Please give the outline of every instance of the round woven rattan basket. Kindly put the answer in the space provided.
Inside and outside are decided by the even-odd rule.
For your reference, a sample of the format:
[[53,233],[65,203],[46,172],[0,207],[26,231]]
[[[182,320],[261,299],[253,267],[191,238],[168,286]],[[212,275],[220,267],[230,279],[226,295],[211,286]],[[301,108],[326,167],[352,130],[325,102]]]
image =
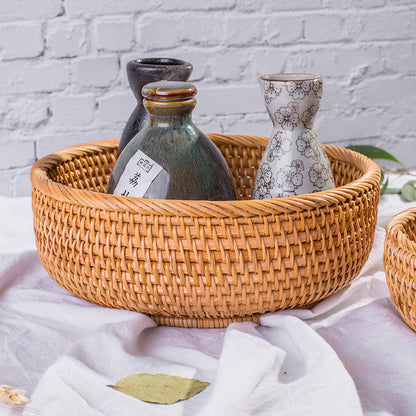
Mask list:
[[387,224],[383,259],[386,278],[390,293],[394,303],[398,311],[409,327],[416,331],[416,207],[404,211],[394,216]]
[[348,285],[358,274],[366,260],[372,247],[377,215],[380,171],[373,161],[355,152],[339,147],[325,146],[337,184],[337,189],[300,196],[263,200],[250,200],[257,169],[267,142],[266,137],[210,135],[225,157],[234,179],[239,201],[214,201],[155,200],[108,195],[104,193],[116,157],[118,140],[111,140],[74,146],[44,157],[34,165],[31,172],[34,225],[38,251],[43,266],[59,284],[79,297],[104,306],[134,310],[148,314],[159,324],[190,327],[223,327],[234,321],[252,320],[258,323],[260,314],[283,309],[308,306],[325,298]]

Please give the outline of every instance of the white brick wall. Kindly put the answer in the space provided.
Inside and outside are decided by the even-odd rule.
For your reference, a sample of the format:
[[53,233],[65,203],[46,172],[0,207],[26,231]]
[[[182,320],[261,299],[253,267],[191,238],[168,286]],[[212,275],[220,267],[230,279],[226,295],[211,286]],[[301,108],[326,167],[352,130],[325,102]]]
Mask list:
[[194,66],[192,78],[199,90],[194,119],[204,132],[238,133],[269,135],[271,128],[257,82],[258,76],[265,73],[288,72],[308,72],[322,74],[324,81],[324,96],[316,124],[322,142],[343,145],[354,143],[375,144],[391,151],[410,167],[416,168],[416,0],[99,0],[0,0],[0,195],[24,195],[30,192],[29,170],[35,160],[51,152],[73,144],[115,137],[119,137],[135,103],[127,82],[125,66],[129,60],[139,57],[166,56],[189,60]]
[[2,31],[0,41],[0,47],[3,51],[2,56],[2,61],[24,58],[38,57],[43,52],[44,44],[41,25],[37,22],[30,22],[26,23],[20,23],[2,24]]
[[46,48],[50,57],[49,59],[54,58],[67,58],[74,57],[85,54],[87,47],[87,40],[86,31],[87,29],[84,21],[71,19],[71,20],[63,22],[59,21],[49,21],[46,26],[47,30],[45,38],[46,42]]

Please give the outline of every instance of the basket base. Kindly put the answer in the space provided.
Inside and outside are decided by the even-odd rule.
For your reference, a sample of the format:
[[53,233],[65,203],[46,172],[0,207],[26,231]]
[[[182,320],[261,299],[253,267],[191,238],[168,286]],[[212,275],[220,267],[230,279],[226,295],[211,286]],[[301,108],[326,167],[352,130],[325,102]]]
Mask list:
[[[243,316],[219,317],[196,318],[190,317],[165,316],[157,315],[148,315],[159,325],[192,328],[224,328],[235,322],[244,322],[249,321],[259,324],[260,322],[260,318],[262,314],[254,313],[254,314]],[[311,309],[320,302],[320,300],[298,307],[301,309]]]
[[238,322],[251,321],[256,323],[260,323],[260,314],[254,314],[252,315],[242,316],[207,318],[178,317],[166,316],[156,316],[150,315],[153,320],[159,325],[170,326],[184,327],[191,328],[223,328],[229,325],[234,322]]

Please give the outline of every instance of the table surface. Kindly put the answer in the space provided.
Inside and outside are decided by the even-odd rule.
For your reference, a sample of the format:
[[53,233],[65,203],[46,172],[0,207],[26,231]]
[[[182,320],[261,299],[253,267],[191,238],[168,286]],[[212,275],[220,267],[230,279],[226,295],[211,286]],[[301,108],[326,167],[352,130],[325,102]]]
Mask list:
[[[312,310],[294,310],[265,314],[260,325],[247,322],[233,324],[223,329],[189,329],[157,326],[149,317],[138,313],[101,307],[79,299],[57,285],[41,266],[34,244],[30,198],[0,198],[0,383],[25,388],[31,400],[23,411],[24,415],[190,415],[338,415],[395,416],[416,414],[416,334],[402,321],[391,300],[385,281],[382,260],[385,224],[393,215],[416,204],[404,202],[398,195],[383,195],[380,201],[378,222],[373,249],[362,271],[350,286],[318,304]],[[160,373],[200,379],[211,383],[207,389],[188,400],[171,405],[161,405],[142,402],[107,387],[125,376],[138,373]],[[21,415],[22,410],[0,405],[0,415]],[[410,179],[406,176],[390,175],[390,186],[395,187]]]

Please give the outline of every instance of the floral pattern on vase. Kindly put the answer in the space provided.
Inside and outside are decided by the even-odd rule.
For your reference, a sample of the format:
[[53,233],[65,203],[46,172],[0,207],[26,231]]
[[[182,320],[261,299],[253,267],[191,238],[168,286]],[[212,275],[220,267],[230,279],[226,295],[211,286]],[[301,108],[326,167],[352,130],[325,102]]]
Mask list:
[[328,169],[324,164],[319,162],[315,162],[310,168],[308,173],[309,177],[310,180],[313,185],[320,190],[322,190],[326,182],[328,181],[329,177],[329,173]]
[[282,90],[280,87],[275,86],[270,82],[264,84],[264,90],[263,90],[265,102],[268,104],[279,96]]
[[288,130],[292,131],[298,124],[299,120],[299,104],[296,102],[290,102],[287,106],[279,107],[277,111],[274,114],[275,119],[280,125],[283,130]]
[[272,136],[270,140],[271,140],[270,151],[268,154],[268,161],[272,161],[276,158],[280,159],[283,155],[291,150],[292,143],[290,139],[285,132],[278,132]]
[[316,97],[320,99],[322,98],[323,85],[322,80],[323,79],[319,79],[311,85],[312,90]]
[[300,160],[293,160],[290,165],[285,166],[282,168],[277,170],[276,177],[276,184],[281,188],[280,197],[293,195],[296,190],[303,185],[303,174],[304,166],[303,161],[299,159]]
[[305,98],[305,96],[309,94],[311,90],[311,84],[307,81],[291,81],[286,84],[286,88],[289,95],[291,97],[294,99],[301,99]]
[[317,161],[320,156],[319,149],[319,142],[317,142],[315,135],[310,131],[305,131],[297,138],[296,143],[298,152],[305,158],[311,158]]
[[315,118],[318,111],[322,94],[322,80],[319,76],[307,74],[276,74],[260,76],[260,83],[267,111],[273,123],[273,130],[258,170],[252,195],[253,199],[260,199],[290,196],[320,191],[334,188],[335,184],[328,159],[313,128]]
[[319,105],[313,104],[302,113],[301,120],[305,128],[310,129],[314,128],[313,127],[313,122],[316,114],[319,109]]
[[259,169],[258,174],[257,189],[258,195],[260,195],[259,199],[273,198],[270,191],[274,186],[274,182],[273,173],[271,167],[268,163],[264,163]]

